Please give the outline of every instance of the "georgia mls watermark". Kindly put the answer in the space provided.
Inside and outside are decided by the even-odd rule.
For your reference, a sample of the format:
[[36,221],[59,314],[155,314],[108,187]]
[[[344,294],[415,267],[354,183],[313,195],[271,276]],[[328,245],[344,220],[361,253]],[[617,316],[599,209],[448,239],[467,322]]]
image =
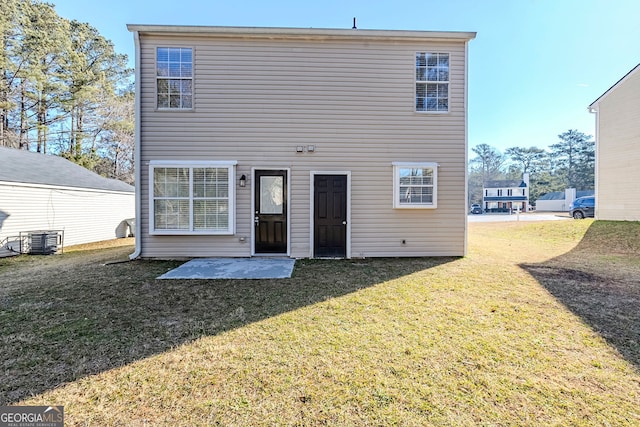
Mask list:
[[64,427],[64,406],[2,406],[0,409],[0,427]]

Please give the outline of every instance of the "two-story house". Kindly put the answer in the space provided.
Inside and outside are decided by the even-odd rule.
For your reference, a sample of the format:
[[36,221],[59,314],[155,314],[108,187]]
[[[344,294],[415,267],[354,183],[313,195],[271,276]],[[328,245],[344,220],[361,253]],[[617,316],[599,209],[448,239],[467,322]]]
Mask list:
[[640,221],[640,191],[638,185],[640,178],[640,122],[640,64],[631,70],[589,106],[589,110],[596,115],[596,149],[595,194],[596,198],[595,217],[601,220],[617,220]]
[[273,255],[295,257],[461,256],[466,252],[467,46],[476,33],[460,32],[129,25],[136,44],[136,112],[137,236],[135,257],[243,257]]
[[484,182],[483,189],[483,209],[487,212],[509,212],[516,211],[525,212],[529,210],[529,174],[524,172],[522,180],[497,180]]

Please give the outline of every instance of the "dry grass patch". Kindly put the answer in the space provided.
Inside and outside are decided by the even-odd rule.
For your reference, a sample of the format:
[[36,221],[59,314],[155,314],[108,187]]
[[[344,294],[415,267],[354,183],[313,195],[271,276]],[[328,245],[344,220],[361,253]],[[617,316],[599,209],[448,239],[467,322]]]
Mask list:
[[64,248],[65,252],[83,251],[104,249],[108,249],[118,247],[129,246],[133,246],[135,242],[135,238],[131,237],[121,238],[89,243],[69,246]]
[[[2,294],[5,302],[0,320],[4,336],[13,336],[2,345],[5,357],[1,392],[5,403],[65,405],[68,425],[266,425],[403,425],[637,425],[640,421],[640,376],[635,360],[622,357],[617,348],[548,289],[546,282],[520,266],[562,262],[562,254],[577,253],[591,221],[564,221],[539,224],[512,223],[470,224],[470,255],[463,259],[389,259],[342,261],[299,261],[291,280],[157,281],[153,278],[177,263],[148,261],[97,267],[105,260],[123,255],[122,248],[95,252],[103,258],[83,264],[78,257],[78,274],[63,274],[50,265],[36,284],[21,279]],[[19,271],[36,273],[26,261],[0,271],[0,279],[22,277]],[[53,305],[32,307],[42,299],[32,294],[53,298]]]

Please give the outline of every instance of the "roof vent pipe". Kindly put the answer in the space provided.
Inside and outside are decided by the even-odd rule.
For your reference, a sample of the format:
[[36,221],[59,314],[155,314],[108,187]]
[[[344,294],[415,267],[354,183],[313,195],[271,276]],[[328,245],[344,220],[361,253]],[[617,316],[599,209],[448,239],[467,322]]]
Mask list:
[[352,29],[357,29],[356,22],[356,17],[354,17],[353,20],[353,25]]

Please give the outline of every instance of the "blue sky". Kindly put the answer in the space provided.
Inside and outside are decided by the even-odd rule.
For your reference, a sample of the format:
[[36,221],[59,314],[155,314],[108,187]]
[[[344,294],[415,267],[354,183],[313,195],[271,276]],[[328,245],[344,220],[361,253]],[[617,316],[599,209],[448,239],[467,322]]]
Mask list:
[[113,0],[106,2],[88,2],[84,0],[52,0],[59,15],[91,24],[114,43],[118,52],[128,54],[133,61],[133,39],[125,24],[159,24],[280,27],[351,28],[354,16],[360,29],[434,30],[474,31],[479,34],[469,45],[469,145],[488,144],[502,151],[511,146],[546,148],[558,140],[557,135],[569,129],[575,129],[590,135],[595,135],[594,117],[586,107],[640,62],[640,0],[402,0],[388,1],[366,0],[326,0],[314,2],[282,0],[237,0],[231,1],[173,0]]

